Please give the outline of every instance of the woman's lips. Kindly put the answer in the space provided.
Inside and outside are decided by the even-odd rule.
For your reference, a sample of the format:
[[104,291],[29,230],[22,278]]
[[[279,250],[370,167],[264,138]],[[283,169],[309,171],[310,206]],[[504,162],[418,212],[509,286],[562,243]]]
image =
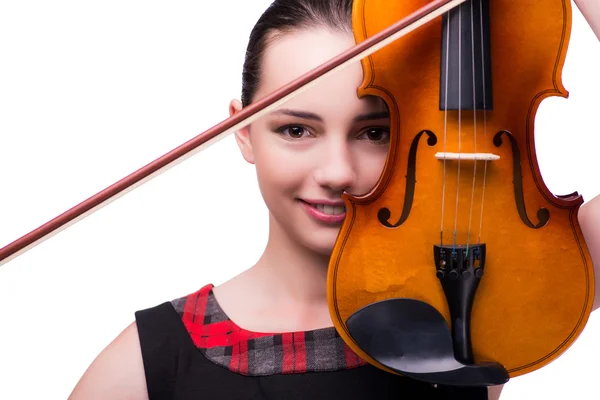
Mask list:
[[345,217],[345,206],[343,202],[322,201],[314,200],[309,201],[305,200],[301,200],[302,205],[308,214],[313,218],[319,221],[328,223],[337,224],[343,221]]

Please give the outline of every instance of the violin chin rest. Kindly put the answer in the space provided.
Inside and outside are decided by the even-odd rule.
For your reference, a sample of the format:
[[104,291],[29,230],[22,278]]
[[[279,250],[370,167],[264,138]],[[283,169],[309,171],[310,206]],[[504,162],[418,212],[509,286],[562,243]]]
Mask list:
[[439,311],[427,303],[412,299],[398,298],[385,300],[371,304],[362,308],[349,317],[346,323],[352,338],[361,349],[380,364],[400,374],[422,381],[435,384],[458,386],[488,386],[506,383],[509,379],[508,371],[500,364],[493,362],[477,364],[464,364],[455,359],[451,333],[444,318]]

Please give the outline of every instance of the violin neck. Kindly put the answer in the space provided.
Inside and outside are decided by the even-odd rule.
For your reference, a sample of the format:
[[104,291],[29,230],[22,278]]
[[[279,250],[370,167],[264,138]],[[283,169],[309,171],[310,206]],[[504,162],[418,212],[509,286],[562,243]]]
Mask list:
[[443,15],[442,27],[440,90],[440,110],[491,110],[493,106],[492,80],[491,73],[490,22],[489,0],[467,0],[466,2],[451,10]]

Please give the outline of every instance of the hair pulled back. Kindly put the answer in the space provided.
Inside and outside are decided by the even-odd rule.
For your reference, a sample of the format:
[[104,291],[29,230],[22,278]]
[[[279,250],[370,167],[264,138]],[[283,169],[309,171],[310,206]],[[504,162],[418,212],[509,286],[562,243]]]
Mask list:
[[276,39],[278,35],[302,29],[322,27],[349,33],[352,33],[352,6],[353,0],[275,0],[261,16],[251,32],[245,58],[242,75],[242,94],[241,99],[243,107],[251,103],[259,85],[261,74],[261,64],[265,50],[272,40]]

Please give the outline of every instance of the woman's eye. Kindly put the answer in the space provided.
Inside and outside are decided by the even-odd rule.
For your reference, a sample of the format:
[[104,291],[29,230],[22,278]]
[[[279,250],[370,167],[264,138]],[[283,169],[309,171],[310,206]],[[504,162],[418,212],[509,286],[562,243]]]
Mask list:
[[281,133],[290,137],[291,138],[295,139],[299,139],[308,134],[309,133],[307,129],[301,126],[292,125],[288,125],[277,130]]
[[389,133],[388,129],[384,128],[376,127],[372,127],[363,131],[363,132],[360,136],[360,138],[379,143],[385,143],[389,142]]

